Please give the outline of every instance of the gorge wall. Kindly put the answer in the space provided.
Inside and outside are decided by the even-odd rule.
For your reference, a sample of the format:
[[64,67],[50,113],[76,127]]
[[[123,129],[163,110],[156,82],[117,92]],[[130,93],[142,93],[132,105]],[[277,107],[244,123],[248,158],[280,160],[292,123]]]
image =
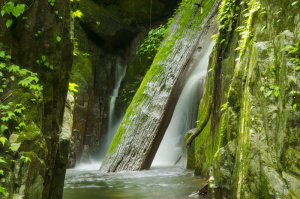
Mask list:
[[[299,63],[295,62],[293,58],[299,58],[299,43],[300,37],[299,33],[300,23],[299,2],[295,4],[295,1],[274,1],[270,0],[264,1],[254,0],[248,1],[224,0],[220,9],[219,20],[220,26],[207,78],[204,96],[199,108],[198,127],[209,117],[207,125],[195,142],[196,173],[210,178],[210,188],[209,197],[244,198],[299,198],[300,193],[299,152],[299,141],[300,125],[299,102],[300,98],[299,91],[300,82],[299,69]],[[294,47],[285,48],[290,45]]]
[[[56,0],[53,6],[47,1],[31,1],[26,0],[14,2],[13,9],[18,8],[13,14],[1,12],[0,30],[1,93],[0,97],[1,111],[1,135],[0,154],[1,158],[0,167],[1,172],[0,179],[0,198],[6,193],[6,198],[58,198],[62,196],[63,187],[56,183],[55,174],[60,168],[56,167],[59,150],[59,139],[62,127],[64,109],[67,97],[68,85],[72,64],[73,41],[70,36],[71,25],[71,8],[70,1]],[[7,6],[10,1],[0,1],[0,7]],[[59,14],[55,14],[55,9]]]

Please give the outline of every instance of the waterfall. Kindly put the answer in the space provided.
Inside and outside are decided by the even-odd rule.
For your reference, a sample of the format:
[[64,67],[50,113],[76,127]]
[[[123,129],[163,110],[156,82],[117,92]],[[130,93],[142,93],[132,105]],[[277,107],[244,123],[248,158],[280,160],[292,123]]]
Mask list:
[[[118,96],[120,86],[122,81],[125,76],[126,72],[126,67],[122,67],[122,66],[120,63],[120,62],[119,58],[117,58],[115,76],[115,87],[111,96],[110,97],[109,111],[108,124],[108,132],[110,133],[112,129],[113,125],[115,121],[114,120],[114,115],[116,100]],[[115,135],[112,135],[112,139],[114,136]]]
[[183,89],[175,108],[172,118],[170,123],[154,159],[153,165],[173,165],[180,156],[181,155],[183,140],[185,133],[189,130],[196,127],[196,123],[198,111],[198,107],[202,96],[208,63],[210,54],[212,50],[214,43],[213,41],[210,41],[208,46],[206,49],[202,49],[204,52],[201,58],[189,77],[187,82]]
[[[122,66],[121,63],[120,58],[117,58],[116,62],[115,73],[115,86],[113,90],[112,94],[110,97],[109,109],[108,114],[108,126],[105,141],[103,142],[104,146],[101,151],[101,156],[104,156],[106,153],[112,141],[120,123],[121,123],[121,119],[119,118],[115,118],[115,113],[114,115],[115,110],[115,106],[117,97],[118,97],[120,85],[126,74],[126,66]],[[103,159],[103,158],[104,157],[100,158]]]

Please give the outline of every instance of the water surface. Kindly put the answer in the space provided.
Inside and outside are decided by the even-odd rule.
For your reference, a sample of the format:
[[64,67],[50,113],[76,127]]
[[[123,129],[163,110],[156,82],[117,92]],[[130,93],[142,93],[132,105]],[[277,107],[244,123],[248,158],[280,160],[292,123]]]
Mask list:
[[188,198],[188,195],[200,188],[205,184],[205,180],[199,177],[194,175],[192,170],[187,170],[177,167],[154,167],[149,170],[133,172],[103,173],[98,172],[97,168],[92,169],[89,167],[79,167],[79,168],[67,170],[66,180],[65,182],[63,199],[124,199],[128,198],[159,199],[183,199]]

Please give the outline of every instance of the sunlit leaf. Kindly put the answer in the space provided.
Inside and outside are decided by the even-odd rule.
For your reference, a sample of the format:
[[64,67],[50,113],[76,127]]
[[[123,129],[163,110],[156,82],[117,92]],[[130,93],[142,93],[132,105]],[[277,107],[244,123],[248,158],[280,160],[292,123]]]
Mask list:
[[6,128],[6,126],[2,124],[1,127],[1,131],[3,134]]
[[17,4],[17,5],[13,11],[12,14],[16,17],[20,16],[25,10],[25,4]]
[[6,22],[6,26],[8,29],[11,25],[13,21],[12,19],[8,19]]

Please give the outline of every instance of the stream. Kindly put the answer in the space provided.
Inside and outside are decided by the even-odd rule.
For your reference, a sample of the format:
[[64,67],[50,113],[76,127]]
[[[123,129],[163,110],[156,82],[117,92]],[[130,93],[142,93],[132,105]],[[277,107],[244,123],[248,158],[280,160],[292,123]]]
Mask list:
[[154,166],[149,170],[129,172],[107,173],[99,173],[98,169],[99,164],[93,165],[84,165],[77,167],[74,169],[68,169],[65,182],[63,199],[125,199],[129,198],[144,199],[182,199],[189,198],[188,196],[193,192],[200,188],[205,184],[206,180],[194,175],[192,170],[188,170],[173,166],[171,167]]

